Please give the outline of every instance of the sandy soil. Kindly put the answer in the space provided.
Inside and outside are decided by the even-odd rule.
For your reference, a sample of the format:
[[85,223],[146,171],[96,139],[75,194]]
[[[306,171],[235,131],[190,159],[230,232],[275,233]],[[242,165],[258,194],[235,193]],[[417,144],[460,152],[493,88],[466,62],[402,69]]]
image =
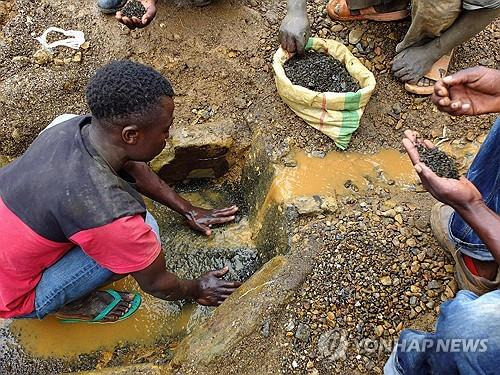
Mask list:
[[[72,2],[56,0],[7,0],[0,3],[0,156],[15,157],[23,153],[38,133],[56,116],[62,113],[87,113],[83,90],[88,79],[98,67],[113,59],[128,58],[154,66],[172,81],[176,94],[176,127],[203,126],[203,121],[193,124],[197,110],[212,109],[214,113],[206,122],[231,120],[240,130],[242,142],[247,142],[256,131],[266,132],[275,145],[275,158],[279,161],[293,146],[309,151],[323,152],[335,149],[333,142],[301,121],[283,103],[276,92],[270,63],[277,46],[277,32],[286,2],[221,0],[201,10],[181,1],[160,3],[157,17],[149,28],[131,32],[117,24],[113,18],[101,15],[91,0]],[[314,35],[336,38],[347,43],[348,30],[359,25],[364,31],[364,37],[380,48],[383,56],[375,73],[378,84],[350,146],[350,150],[372,153],[384,148],[400,148],[400,141],[405,128],[415,128],[432,139],[442,136],[445,126],[447,138],[469,142],[486,133],[494,116],[482,116],[475,118],[453,118],[437,112],[428,99],[406,94],[402,85],[393,78],[388,70],[397,41],[402,38],[409,22],[345,24],[340,28],[325,16],[323,0],[316,0],[308,5]],[[292,316],[278,312],[273,317],[276,327],[269,338],[249,337],[243,344],[243,348],[227,360],[229,373],[273,373],[277,371],[305,373],[308,360],[300,360],[302,346],[285,345],[288,340],[284,326]],[[479,35],[456,49],[450,71],[480,64],[495,67],[500,66],[500,24],[498,20]],[[82,30],[91,45],[82,51],[81,59],[72,51],[58,50],[54,60],[42,65],[35,63],[33,56],[40,46],[34,38],[51,26]],[[438,254],[433,261],[443,263],[444,256],[430,238],[427,228],[424,232],[425,243]],[[380,369],[385,357],[369,359],[370,365],[357,368],[359,372]],[[324,235],[325,251],[334,246],[335,239]],[[429,209],[433,201],[426,195],[421,206]],[[409,212],[409,218],[426,220],[427,216]],[[365,200],[371,204],[383,198],[366,195]],[[422,198],[414,194],[400,199],[405,202]],[[265,356],[266,371],[262,370],[259,355]],[[332,373],[332,368],[317,367],[324,373]],[[430,320],[425,316],[429,324],[437,312],[432,307]],[[297,368],[291,366],[298,355],[300,364]],[[339,367],[337,373],[345,373],[349,368]],[[323,217],[321,226],[331,219]]]

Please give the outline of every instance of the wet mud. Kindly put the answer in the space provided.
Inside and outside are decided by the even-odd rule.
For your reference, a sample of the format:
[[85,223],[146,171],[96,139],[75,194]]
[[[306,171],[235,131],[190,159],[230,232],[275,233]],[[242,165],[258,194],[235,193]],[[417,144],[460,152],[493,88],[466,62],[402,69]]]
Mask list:
[[296,54],[284,64],[284,67],[286,75],[294,85],[302,86],[318,92],[354,92],[360,89],[359,83],[352,77],[340,61],[327,54],[309,51],[303,56]]
[[436,147],[430,149],[422,146],[418,146],[417,148],[420,156],[420,160],[430,168],[434,172],[440,177],[450,178],[455,179],[459,179],[460,176],[457,168],[457,164],[454,158],[449,156],[445,153]]

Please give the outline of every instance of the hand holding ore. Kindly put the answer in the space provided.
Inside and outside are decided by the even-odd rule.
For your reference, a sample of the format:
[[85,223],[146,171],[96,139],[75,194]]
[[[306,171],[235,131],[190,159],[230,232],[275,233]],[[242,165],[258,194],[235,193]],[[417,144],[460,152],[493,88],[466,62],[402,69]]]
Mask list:
[[456,116],[461,115],[476,115],[500,111],[500,88],[498,84],[500,77],[500,71],[483,67],[476,67],[460,71],[450,76],[445,77],[437,82],[434,87],[434,93],[432,96],[432,100],[439,110]]
[[229,271],[227,266],[222,269],[208,272],[198,279],[198,294],[195,298],[196,302],[202,305],[209,306],[218,306],[234,292],[241,284],[240,282],[231,281],[227,281],[220,279]]
[[305,50],[305,46],[310,35],[310,25],[307,17],[307,13],[304,13],[296,11],[289,11],[281,24],[279,31],[279,40],[283,49],[291,53],[296,53],[303,54]]
[[127,14],[126,8],[129,3],[126,4],[124,8],[116,13],[117,20],[125,25],[130,29],[141,28],[146,27],[152,21],[156,14],[156,0],[140,0],[140,4],[144,7],[145,13],[140,18],[134,15]]
[[418,137],[418,133],[414,131],[408,130],[405,133],[406,138],[403,139],[403,144],[425,189],[437,200],[454,208],[459,207],[467,208],[472,206],[473,204],[482,202],[482,198],[481,194],[477,189],[470,181],[463,177],[459,179],[439,177],[426,165],[420,160],[420,156],[417,147],[420,146],[431,149],[435,147],[429,140],[421,141]]

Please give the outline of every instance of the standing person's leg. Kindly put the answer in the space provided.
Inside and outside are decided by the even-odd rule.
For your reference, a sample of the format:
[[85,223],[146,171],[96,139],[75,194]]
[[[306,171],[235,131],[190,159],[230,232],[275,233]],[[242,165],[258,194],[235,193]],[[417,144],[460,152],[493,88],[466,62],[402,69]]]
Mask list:
[[469,291],[460,291],[453,300],[441,304],[441,311],[437,321],[435,334],[412,330],[406,330],[402,331],[396,347],[384,369],[385,374],[411,375],[415,374],[495,374],[500,365],[500,311],[498,307],[500,303],[500,291],[494,291],[480,297]]
[[[468,289],[479,295],[498,288],[500,284],[500,275],[497,264],[492,255],[477,235],[465,221],[448,206],[437,204],[433,209],[431,216],[431,224],[433,231],[441,246],[451,252],[455,260],[456,277],[458,285],[461,289]],[[491,210],[500,213],[500,147],[500,117],[494,124],[473,162],[467,174],[467,178],[472,182],[481,193],[486,204]]]
[[405,38],[396,48],[398,53],[394,59],[392,69],[394,75],[402,81],[409,83],[404,87],[411,92],[426,95],[432,93],[434,83],[446,74],[453,49],[473,37],[481,31],[500,14],[500,9],[486,8],[474,10],[462,10],[462,4],[460,0],[450,0],[437,2],[430,0],[414,0],[413,5],[415,15],[410,28]]

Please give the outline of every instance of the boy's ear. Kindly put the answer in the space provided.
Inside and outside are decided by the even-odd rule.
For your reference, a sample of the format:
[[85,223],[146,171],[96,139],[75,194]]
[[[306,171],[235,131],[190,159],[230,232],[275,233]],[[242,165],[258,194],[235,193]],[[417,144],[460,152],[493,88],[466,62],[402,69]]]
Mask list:
[[136,125],[128,125],[123,128],[122,131],[121,136],[122,134],[122,139],[125,143],[129,145],[133,145],[137,144],[139,137],[139,131]]

